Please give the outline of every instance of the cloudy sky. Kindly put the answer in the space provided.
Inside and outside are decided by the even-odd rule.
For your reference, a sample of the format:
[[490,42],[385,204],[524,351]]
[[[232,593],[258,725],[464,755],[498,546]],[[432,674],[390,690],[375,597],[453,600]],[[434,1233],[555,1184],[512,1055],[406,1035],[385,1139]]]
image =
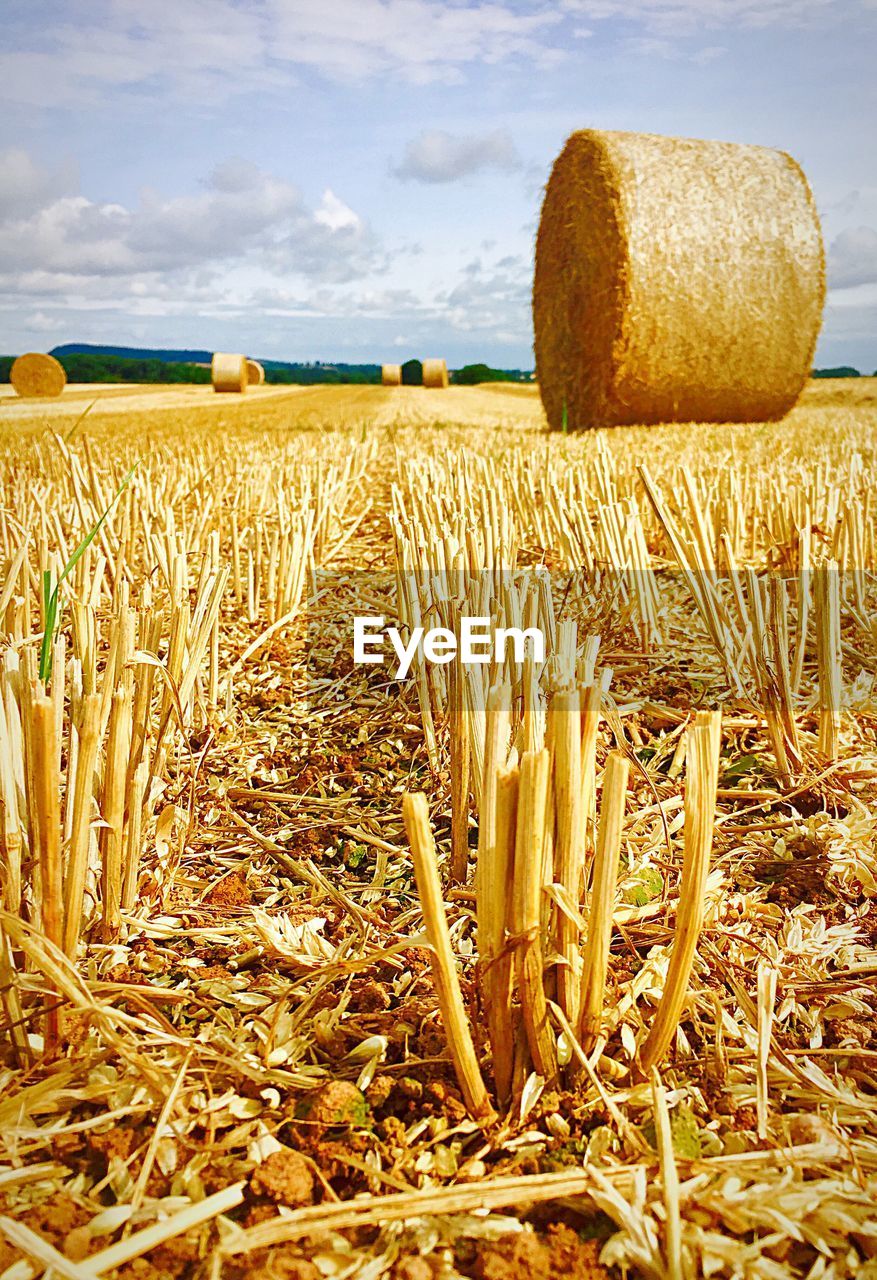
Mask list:
[[877,0],[321,0],[4,0],[0,81],[0,351],[12,353],[74,340],[129,345],[238,349],[272,358],[365,360],[445,353],[453,365],[480,358],[507,367],[532,366],[529,302],[533,244],[542,186],[567,134],[591,126],[756,142],[788,150],[801,162],[813,185],[829,250],[830,295],[817,362],[877,369]]

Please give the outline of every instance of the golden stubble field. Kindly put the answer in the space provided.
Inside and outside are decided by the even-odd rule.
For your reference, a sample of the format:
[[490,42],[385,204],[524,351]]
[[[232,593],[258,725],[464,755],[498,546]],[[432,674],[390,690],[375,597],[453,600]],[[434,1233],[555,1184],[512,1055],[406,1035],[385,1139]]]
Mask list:
[[[234,398],[203,388],[69,388],[56,403],[0,400],[0,839],[3,849],[0,1275],[157,1276],[571,1276],[870,1277],[877,1257],[877,693],[876,381],[810,382],[800,405],[780,424],[649,427],[549,437],[535,388],[262,388]],[[554,641],[546,668],[414,668],[409,680],[351,662],[353,614],[383,614],[390,622],[446,621],[465,606],[540,623]],[[443,901],[420,903],[437,864]]]

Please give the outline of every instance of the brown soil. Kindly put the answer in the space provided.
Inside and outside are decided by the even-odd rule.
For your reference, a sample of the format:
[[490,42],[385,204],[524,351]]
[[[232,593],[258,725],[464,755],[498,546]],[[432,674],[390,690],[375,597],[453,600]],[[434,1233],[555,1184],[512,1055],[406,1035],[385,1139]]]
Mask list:
[[[66,1195],[60,1194],[40,1205],[29,1209],[25,1217],[21,1219],[30,1229],[36,1232],[61,1251],[66,1253],[65,1240],[90,1220],[93,1215]],[[0,1235],[0,1273],[25,1256]]]
[[248,906],[251,902],[251,895],[243,877],[236,872],[221,879],[208,891],[203,900],[205,904],[224,907],[231,906]]
[[294,1150],[282,1150],[274,1153],[255,1169],[251,1178],[250,1187],[254,1194],[268,1197],[276,1202],[289,1206],[298,1206],[313,1203],[314,1178],[309,1164],[305,1158]]
[[462,1273],[476,1280],[609,1280],[610,1272],[598,1262],[601,1243],[593,1240],[583,1240],[570,1228],[562,1224],[549,1227],[543,1237],[527,1229],[502,1241],[476,1244],[474,1259],[458,1259],[457,1264]]

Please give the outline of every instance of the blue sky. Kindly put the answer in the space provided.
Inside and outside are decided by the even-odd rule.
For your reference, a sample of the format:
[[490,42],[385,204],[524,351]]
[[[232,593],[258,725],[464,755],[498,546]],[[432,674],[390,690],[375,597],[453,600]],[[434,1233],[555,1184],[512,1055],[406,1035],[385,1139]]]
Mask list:
[[792,152],[808,174],[820,209],[828,252],[830,293],[817,362],[877,370],[877,0],[472,0],[5,0],[0,70],[0,352],[49,347],[64,341],[237,350],[273,358],[366,361],[444,354],[453,366],[478,358],[506,367],[533,365],[529,305],[533,243],[543,183],[565,138],[573,129],[594,126],[762,143]]

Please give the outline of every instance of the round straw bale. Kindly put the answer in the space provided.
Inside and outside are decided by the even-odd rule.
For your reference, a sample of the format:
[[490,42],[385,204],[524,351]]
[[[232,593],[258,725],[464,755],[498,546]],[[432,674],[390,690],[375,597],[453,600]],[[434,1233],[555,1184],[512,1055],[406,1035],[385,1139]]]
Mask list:
[[213,356],[211,370],[212,382],[215,392],[244,392],[248,384],[247,362],[243,355],[216,352]]
[[447,365],[445,359],[426,359],[422,361],[423,375],[423,386],[433,388],[446,388],[449,384]]
[[401,385],[402,379],[402,369],[400,364],[384,364],[382,367],[381,381],[383,386],[394,386]]
[[555,163],[546,191],[537,238],[533,304],[537,379],[549,424],[553,429],[673,421],[752,421],[778,419],[793,406],[810,371],[824,303],[824,252],[819,222],[808,183],[796,161],[784,153],[754,146],[585,129],[572,135]]
[[254,360],[247,358],[245,362],[246,366],[247,379],[248,385],[262,385],[265,381],[265,372],[262,364]]
[[24,397],[58,397],[64,389],[67,380],[64,368],[56,358],[47,354],[31,352],[21,355],[13,362],[10,372],[10,382],[18,395]]

